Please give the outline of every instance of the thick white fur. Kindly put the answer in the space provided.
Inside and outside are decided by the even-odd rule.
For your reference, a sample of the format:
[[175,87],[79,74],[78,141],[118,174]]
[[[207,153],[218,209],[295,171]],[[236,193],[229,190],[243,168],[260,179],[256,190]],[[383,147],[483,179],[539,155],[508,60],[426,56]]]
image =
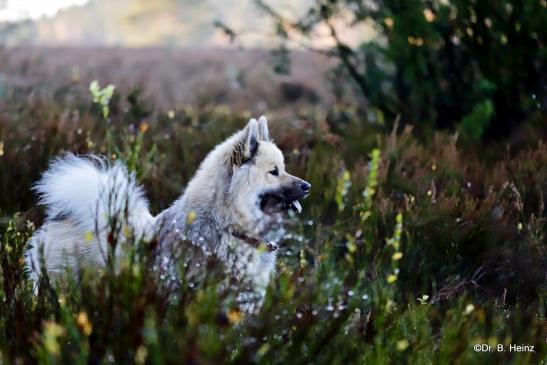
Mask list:
[[[35,187],[40,197],[40,203],[47,207],[46,224],[32,237],[27,262],[35,276],[39,269],[40,248],[43,247],[45,265],[49,272],[61,272],[67,265],[75,270],[79,264],[104,266],[109,221],[113,216],[118,221],[127,222],[128,228],[136,237],[151,238],[155,236],[160,243],[164,253],[174,249],[184,240],[200,247],[205,255],[213,254],[223,262],[229,277],[250,281],[249,290],[240,293],[240,303],[244,310],[251,311],[259,307],[275,266],[276,252],[264,252],[235,237],[234,232],[274,242],[280,239],[282,228],[271,229],[273,223],[280,223],[280,214],[266,214],[260,209],[259,198],[262,193],[304,182],[286,172],[281,151],[270,141],[266,117],[259,120],[251,119],[246,127],[216,147],[205,159],[182,195],[172,206],[153,218],[142,190],[123,164],[117,162],[110,166],[97,157],[82,158],[69,154],[55,160]],[[278,169],[279,175],[271,174],[272,169]],[[252,164],[239,161],[251,158]]]
[[129,174],[123,163],[117,162],[112,166],[108,166],[104,160],[91,156],[83,158],[69,153],[53,161],[34,188],[39,196],[39,203],[46,206],[46,222],[31,239],[31,247],[27,255],[27,262],[34,274],[40,270],[39,250],[44,249],[44,260],[49,271],[56,272],[62,271],[68,266],[75,270],[78,263],[86,263],[99,264],[103,263],[107,250],[107,226],[111,217],[121,222],[128,222],[133,234],[137,237],[148,237],[152,235],[153,218],[148,209],[148,204],[141,189],[136,183],[134,174]]

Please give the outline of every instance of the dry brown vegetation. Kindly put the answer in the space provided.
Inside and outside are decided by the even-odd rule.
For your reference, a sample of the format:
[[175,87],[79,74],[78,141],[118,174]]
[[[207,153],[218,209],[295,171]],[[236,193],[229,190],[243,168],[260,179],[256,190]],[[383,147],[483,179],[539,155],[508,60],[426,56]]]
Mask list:
[[127,91],[142,85],[147,101],[163,109],[175,109],[187,105],[224,104],[237,111],[249,110],[257,113],[271,110],[296,109],[311,102],[326,106],[332,104],[334,97],[329,87],[327,71],[333,66],[333,61],[322,55],[296,51],[292,56],[292,72],[290,76],[277,74],[272,71],[271,54],[268,50],[198,49],[162,49],[158,48],[138,49],[110,48],[7,48],[0,52],[0,98],[15,88],[26,91],[29,97],[41,95],[51,97],[68,86],[84,93],[92,80],[115,84],[119,90]]

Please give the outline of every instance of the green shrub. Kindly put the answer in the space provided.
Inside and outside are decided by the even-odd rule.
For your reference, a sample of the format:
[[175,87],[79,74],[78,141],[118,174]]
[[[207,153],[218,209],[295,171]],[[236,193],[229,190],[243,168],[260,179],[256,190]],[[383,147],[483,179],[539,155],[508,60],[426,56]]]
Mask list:
[[[457,0],[445,1],[399,0],[376,1],[348,0],[314,1],[304,16],[295,19],[281,16],[274,5],[258,0],[259,6],[275,20],[282,47],[289,41],[307,44],[317,40],[325,44],[325,28],[329,33],[332,48],[321,51],[338,59],[340,64],[335,81],[338,85],[337,91],[344,90],[348,80],[366,101],[369,109],[377,109],[382,115],[381,120],[392,121],[399,115],[402,123],[415,125],[423,130],[459,126],[473,137],[478,138],[486,134],[492,137],[506,136],[514,127],[536,115],[545,115],[546,93],[544,71],[547,67],[545,45],[547,37],[547,2],[534,0]],[[364,25],[374,29],[376,36],[371,40],[358,46],[350,46],[343,37],[345,29],[361,30]]]

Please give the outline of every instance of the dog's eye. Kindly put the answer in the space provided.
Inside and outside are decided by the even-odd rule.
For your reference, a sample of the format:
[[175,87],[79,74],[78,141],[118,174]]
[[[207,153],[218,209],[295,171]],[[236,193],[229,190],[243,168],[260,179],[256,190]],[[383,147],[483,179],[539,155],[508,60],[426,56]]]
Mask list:
[[275,176],[279,176],[279,172],[278,167],[276,167],[271,171],[269,171],[269,174],[271,174]]

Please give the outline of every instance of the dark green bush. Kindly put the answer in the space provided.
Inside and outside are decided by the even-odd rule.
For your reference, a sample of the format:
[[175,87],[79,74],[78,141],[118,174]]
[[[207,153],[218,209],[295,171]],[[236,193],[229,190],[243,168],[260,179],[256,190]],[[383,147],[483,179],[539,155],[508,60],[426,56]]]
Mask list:
[[[492,137],[505,136],[519,124],[538,114],[545,116],[545,109],[547,102],[545,71],[547,64],[546,42],[547,38],[547,2],[537,0],[462,0],[440,1],[406,0],[369,1],[357,0],[317,0],[300,19],[288,19],[280,16],[274,5],[270,6],[263,1],[258,1],[259,5],[277,21],[278,33],[282,39],[292,39],[296,33],[308,40],[314,40],[314,31],[320,27],[329,29],[334,46],[326,52],[340,60],[339,70],[344,77],[337,77],[336,81],[342,90],[346,81],[351,80],[359,94],[365,98],[370,107],[381,111],[388,122],[400,116],[402,122],[415,125],[422,129],[453,127],[457,126],[463,133],[477,139],[485,135]],[[357,47],[349,46],[342,37],[344,28],[361,27],[365,23],[378,33],[374,39]]]

